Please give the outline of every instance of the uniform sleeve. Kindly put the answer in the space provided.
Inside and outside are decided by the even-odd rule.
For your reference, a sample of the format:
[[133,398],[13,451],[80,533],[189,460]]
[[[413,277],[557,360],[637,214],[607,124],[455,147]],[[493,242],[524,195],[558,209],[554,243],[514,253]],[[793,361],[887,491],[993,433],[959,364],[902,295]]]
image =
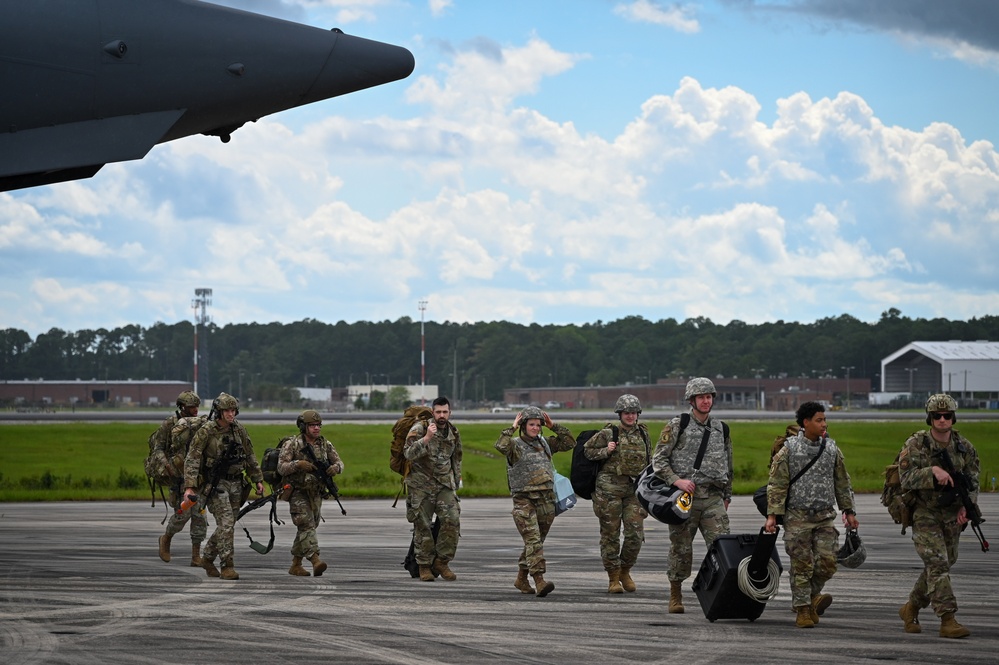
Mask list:
[[455,429],[454,433],[455,437],[455,448],[452,460],[453,471],[455,475],[455,484],[457,485],[461,483],[462,475],[463,451],[460,434]]
[[855,513],[854,494],[852,488],[850,477],[846,468],[845,461],[842,451],[837,448],[837,452],[834,475],[834,486],[837,504],[841,512],[850,511]]
[[611,428],[604,428],[584,443],[584,454],[588,460],[598,461],[607,459],[614,453],[608,449],[608,444],[611,440],[613,436],[613,432]]
[[980,485],[980,463],[976,448],[968,441],[964,439],[961,440],[967,451],[964,457],[964,463],[962,471],[968,480],[969,486],[969,496],[973,502],[977,504]]
[[333,444],[330,440],[326,440],[326,449],[327,459],[330,465],[334,467],[334,474],[342,474],[345,468],[343,462]]
[[252,442],[245,428],[240,425],[239,430],[240,437],[244,449],[245,459],[245,467],[251,482],[255,484],[264,482],[261,468],[258,460],[254,452]]
[[429,452],[428,447],[423,438],[426,432],[426,428],[422,422],[418,422],[411,428],[404,445],[404,455],[406,459],[411,461],[426,456]]
[[789,482],[790,478],[788,460],[788,448],[785,446],[775,455],[770,469],[767,488],[767,514],[783,515],[785,511]]
[[654,474],[668,484],[673,484],[681,478],[673,469],[670,462],[670,458],[676,443],[673,434],[674,428],[676,423],[671,421],[664,426],[654,451],[652,463]]
[[291,437],[282,443],[280,449],[277,469],[279,474],[283,476],[289,476],[297,471],[297,463],[298,459],[295,453],[299,450],[298,441],[298,437]]
[[192,442],[185,461],[184,468],[184,487],[197,487],[202,465],[202,460],[205,446],[208,440],[208,434],[209,426],[207,425],[197,432]]
[[557,435],[549,440],[549,446],[553,453],[571,450],[575,447],[575,440],[570,430],[566,427],[557,423],[553,423],[551,430]]
[[517,460],[516,448],[513,439],[514,427],[509,427],[501,431],[500,436],[495,443],[494,447],[500,454],[504,455],[510,464],[515,464]]
[[932,460],[926,446],[922,445],[922,435],[918,434],[907,440],[899,456],[899,470],[900,484],[903,491],[916,490],[932,490],[934,486],[934,479],[932,471]]

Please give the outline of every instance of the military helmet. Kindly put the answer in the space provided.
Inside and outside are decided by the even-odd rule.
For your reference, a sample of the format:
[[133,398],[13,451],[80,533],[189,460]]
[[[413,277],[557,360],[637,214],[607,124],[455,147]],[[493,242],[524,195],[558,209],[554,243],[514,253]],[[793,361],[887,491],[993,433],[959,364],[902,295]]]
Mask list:
[[684,400],[688,401],[694,397],[700,395],[709,394],[716,395],[716,390],[712,381],[705,377],[698,377],[692,379],[687,383],[685,393]]
[[529,406],[524,408],[521,412],[519,421],[521,425],[526,425],[527,421],[531,419],[540,419],[543,425],[544,421],[544,414],[541,408],[534,406]]
[[296,424],[299,430],[304,433],[308,425],[313,424],[322,424],[322,418],[318,411],[312,410],[305,410],[296,418]]
[[224,392],[215,399],[213,406],[219,412],[230,409],[236,409],[238,412],[239,403],[236,398]]
[[176,404],[178,408],[191,407],[195,407],[200,406],[201,401],[198,395],[191,391],[183,391],[177,396]]
[[866,550],[856,529],[848,529],[845,536],[844,543],[837,552],[837,560],[839,564],[849,568],[858,568],[866,559]]
[[947,394],[934,394],[929,397],[926,403],[925,408],[926,413],[937,412],[955,412],[958,407],[957,401]]
[[636,486],[636,496],[643,508],[658,521],[668,524],[676,525],[681,524],[688,519],[693,501],[692,495],[669,484],[654,474],[651,464],[642,473]]
[[636,396],[629,394],[624,394],[617,399],[615,407],[615,412],[619,414],[623,412],[631,412],[640,414],[642,412],[640,400]]
[[958,405],[955,399],[948,395],[943,393],[931,395],[928,399],[925,406],[926,416],[926,425],[932,425],[933,421],[931,413],[936,412],[949,412],[955,414],[950,422],[955,423],[957,422],[956,412]]

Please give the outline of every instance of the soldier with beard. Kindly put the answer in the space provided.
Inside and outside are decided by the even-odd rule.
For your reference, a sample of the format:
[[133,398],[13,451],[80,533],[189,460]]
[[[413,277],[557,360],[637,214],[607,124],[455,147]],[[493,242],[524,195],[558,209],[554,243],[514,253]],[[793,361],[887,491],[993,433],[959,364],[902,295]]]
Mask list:
[[[410,472],[405,478],[407,493],[407,519],[414,527],[414,547],[421,581],[435,582],[435,573],[449,582],[457,577],[449,567],[449,562],[454,558],[460,533],[460,510],[456,492],[461,486],[462,447],[459,432],[450,422],[450,403],[446,397],[441,396],[432,401],[433,420],[425,424],[418,420],[409,431],[404,448],[404,456],[410,463]],[[432,524],[435,514],[439,522],[439,531],[435,542],[432,530]]]

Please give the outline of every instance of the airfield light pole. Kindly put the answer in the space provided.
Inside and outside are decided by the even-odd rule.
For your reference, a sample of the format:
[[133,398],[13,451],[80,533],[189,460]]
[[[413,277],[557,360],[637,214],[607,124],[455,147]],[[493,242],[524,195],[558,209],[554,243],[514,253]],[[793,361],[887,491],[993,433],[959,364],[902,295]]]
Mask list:
[[198,328],[206,326],[210,319],[207,313],[207,307],[211,305],[212,289],[208,288],[196,288],[195,292],[196,296],[191,305],[195,311],[194,354],[194,361],[193,384],[195,394],[198,394],[199,386],[199,355],[204,361],[203,384],[207,394],[209,388],[207,331],[202,335],[201,344],[204,348],[203,354],[199,345]]
[[755,404],[756,410],[761,410],[762,405],[761,382],[762,374],[765,370],[765,368],[751,368],[750,372],[755,375],[756,383],[756,393]]
[[841,369],[845,370],[845,374],[847,383],[846,406],[846,410],[850,410],[851,395],[850,384],[850,371],[856,368],[853,366],[842,366]]
[[426,403],[425,398],[425,339],[424,324],[425,312],[428,302],[427,300],[422,300],[417,303],[421,314],[421,405],[425,406]]

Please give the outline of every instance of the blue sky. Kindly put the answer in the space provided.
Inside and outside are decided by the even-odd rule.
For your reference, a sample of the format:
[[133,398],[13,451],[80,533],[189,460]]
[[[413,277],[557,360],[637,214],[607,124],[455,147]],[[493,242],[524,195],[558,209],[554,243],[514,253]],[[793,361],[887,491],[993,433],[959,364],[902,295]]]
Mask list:
[[40,332],[191,320],[194,288],[212,287],[215,323],[419,318],[418,301],[427,300],[427,320],[581,323],[638,315],[651,319],[705,316],[717,322],[811,321],[844,313],[871,322],[892,306],[912,317],[964,319],[999,313],[999,124],[999,5],[988,0],[873,2],[866,0],[713,0],[691,3],[616,0],[474,1],[231,0],[222,4],[405,46],[415,54],[416,71],[406,80],[263,118],[235,132],[229,145],[201,135],[161,145],[140,161],[108,165],[90,180],[0,194],[0,326]]

